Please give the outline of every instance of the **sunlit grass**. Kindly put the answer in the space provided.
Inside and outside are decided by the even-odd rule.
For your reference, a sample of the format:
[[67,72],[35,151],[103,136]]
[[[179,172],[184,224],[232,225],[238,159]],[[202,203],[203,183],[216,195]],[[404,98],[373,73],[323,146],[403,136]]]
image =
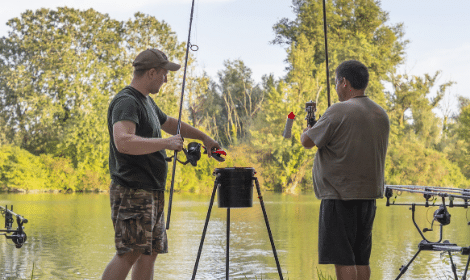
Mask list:
[[33,279],[34,269],[34,261],[33,264],[31,276],[31,280]]
[[317,267],[316,270],[317,268],[317,275],[319,280],[334,280],[334,279],[331,275],[325,274],[325,276],[321,270],[320,269],[319,271]]

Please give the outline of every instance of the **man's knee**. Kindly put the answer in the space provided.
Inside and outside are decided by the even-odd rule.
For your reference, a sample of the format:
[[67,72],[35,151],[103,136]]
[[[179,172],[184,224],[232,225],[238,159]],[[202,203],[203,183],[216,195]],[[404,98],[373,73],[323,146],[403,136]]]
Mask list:
[[128,264],[132,266],[143,254],[142,253],[135,250],[132,250],[132,251],[124,253],[125,254],[117,254],[117,257],[124,261]]
[[153,263],[156,259],[158,255],[158,253],[152,253],[151,255],[147,255],[143,254],[141,255],[139,260],[142,260],[147,262],[152,261]]

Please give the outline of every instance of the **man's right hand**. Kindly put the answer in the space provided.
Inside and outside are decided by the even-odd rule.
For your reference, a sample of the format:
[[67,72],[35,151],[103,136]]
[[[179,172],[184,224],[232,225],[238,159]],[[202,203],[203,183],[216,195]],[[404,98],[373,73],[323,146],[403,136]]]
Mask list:
[[168,143],[167,144],[167,149],[171,150],[175,150],[180,151],[183,149],[183,141],[184,141],[180,134],[178,134],[171,137],[167,138]]

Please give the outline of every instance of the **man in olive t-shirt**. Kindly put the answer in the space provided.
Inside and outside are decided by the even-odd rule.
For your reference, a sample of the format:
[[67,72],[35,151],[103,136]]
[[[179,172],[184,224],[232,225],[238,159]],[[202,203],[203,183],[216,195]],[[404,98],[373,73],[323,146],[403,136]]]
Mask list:
[[[176,135],[178,121],[163,112],[149,95],[157,93],[163,84],[167,82],[168,71],[175,71],[179,69],[180,65],[170,62],[162,51],[155,49],[147,49],[139,54],[133,62],[134,74],[131,84],[119,92],[110,103],[108,114],[108,127],[110,139],[110,148],[109,165],[112,182],[110,188],[111,215],[115,233],[116,254],[104,271],[102,279],[116,280],[125,279],[132,267],[132,280],[146,280],[154,279],[154,264],[158,253],[167,253],[167,241],[163,210],[165,183],[167,174],[166,149],[180,151],[183,147],[183,137],[201,140],[208,151],[220,148],[219,144],[209,136],[197,129],[181,121],[180,134]],[[174,136],[167,138],[161,138],[161,129]],[[162,279],[166,277],[157,277]]]
[[369,263],[372,241],[371,237],[376,208],[375,199],[383,197],[384,175],[384,169],[390,126],[388,117],[384,109],[364,95],[369,79],[367,67],[354,59],[340,64],[336,70],[336,89],[340,102],[329,107],[313,127],[307,127],[301,137],[301,141],[304,147],[309,149],[315,146],[319,147],[315,157],[313,171],[314,189],[317,198],[322,200],[320,208],[319,229],[319,264],[335,264],[337,279],[341,280],[348,279],[357,280],[370,279],[370,270]]

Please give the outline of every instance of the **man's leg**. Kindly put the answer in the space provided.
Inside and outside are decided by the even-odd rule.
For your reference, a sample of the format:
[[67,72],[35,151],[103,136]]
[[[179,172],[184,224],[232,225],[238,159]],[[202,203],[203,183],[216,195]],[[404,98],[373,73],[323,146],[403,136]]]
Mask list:
[[121,255],[116,254],[106,268],[102,276],[102,280],[125,280],[131,268],[138,258],[142,255],[140,252],[131,251]]
[[153,253],[155,254],[149,255],[142,254],[135,264],[134,265],[132,269],[132,280],[151,280],[153,279],[154,269],[154,264],[157,257],[158,253]]
[[335,265],[335,269],[337,278],[337,280],[358,280],[356,266],[355,266]]
[[371,271],[370,266],[368,265],[358,265],[356,266],[357,274],[357,280],[368,280],[370,279]]

